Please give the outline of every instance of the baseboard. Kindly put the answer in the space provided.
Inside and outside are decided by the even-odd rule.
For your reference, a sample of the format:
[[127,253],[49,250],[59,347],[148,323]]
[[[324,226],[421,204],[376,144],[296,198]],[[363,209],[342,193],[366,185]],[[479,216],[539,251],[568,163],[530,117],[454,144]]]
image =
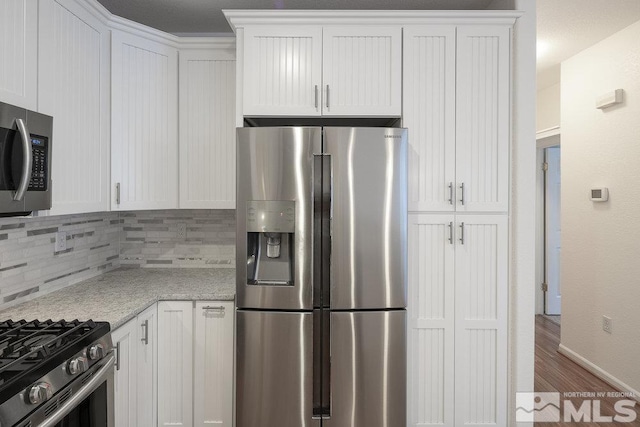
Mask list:
[[632,393],[635,399],[640,402],[640,393],[622,381],[602,369],[588,360],[562,344],[560,344],[558,350],[560,353],[579,365],[597,377],[614,387],[619,391]]

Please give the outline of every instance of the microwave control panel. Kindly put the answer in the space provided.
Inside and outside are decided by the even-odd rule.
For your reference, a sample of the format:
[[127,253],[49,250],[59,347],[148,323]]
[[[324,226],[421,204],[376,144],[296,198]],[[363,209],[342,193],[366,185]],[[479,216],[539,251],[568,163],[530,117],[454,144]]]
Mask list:
[[48,176],[47,172],[48,168],[48,142],[47,138],[31,135],[32,155],[32,175],[28,190],[33,191],[46,191],[48,184]]

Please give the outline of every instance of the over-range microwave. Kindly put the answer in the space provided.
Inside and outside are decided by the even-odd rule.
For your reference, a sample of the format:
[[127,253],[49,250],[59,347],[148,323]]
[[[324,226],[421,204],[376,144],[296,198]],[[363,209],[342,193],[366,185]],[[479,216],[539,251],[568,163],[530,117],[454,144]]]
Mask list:
[[51,208],[51,173],[52,139],[53,121],[52,117],[0,102],[0,216],[14,216],[27,215],[36,210],[46,210]]

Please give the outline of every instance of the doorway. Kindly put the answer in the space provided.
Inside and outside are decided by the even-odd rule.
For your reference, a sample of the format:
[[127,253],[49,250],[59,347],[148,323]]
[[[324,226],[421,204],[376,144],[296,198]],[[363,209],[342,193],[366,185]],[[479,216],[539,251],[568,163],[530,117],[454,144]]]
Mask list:
[[561,240],[561,152],[560,145],[544,148],[544,250],[544,283],[543,288],[545,301],[544,306],[544,315],[561,315],[561,276],[560,272]]

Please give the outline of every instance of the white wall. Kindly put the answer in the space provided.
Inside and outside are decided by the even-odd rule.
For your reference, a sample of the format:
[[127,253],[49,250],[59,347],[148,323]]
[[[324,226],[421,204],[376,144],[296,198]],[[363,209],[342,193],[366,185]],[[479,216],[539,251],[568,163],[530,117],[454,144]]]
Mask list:
[[[562,234],[563,244],[561,264],[563,293],[562,302],[562,345],[636,390],[640,388],[640,175],[640,21],[562,63],[562,105],[561,109],[562,145]],[[625,104],[602,111],[595,108],[596,96],[618,88],[625,89]],[[594,203],[589,200],[589,188],[605,186],[611,191],[608,203]],[[602,331],[602,315],[613,317],[613,335]]]
[[561,114],[560,110],[561,88],[560,83],[558,83],[537,91],[537,106],[536,131],[538,132],[554,128],[560,126],[560,118]]

